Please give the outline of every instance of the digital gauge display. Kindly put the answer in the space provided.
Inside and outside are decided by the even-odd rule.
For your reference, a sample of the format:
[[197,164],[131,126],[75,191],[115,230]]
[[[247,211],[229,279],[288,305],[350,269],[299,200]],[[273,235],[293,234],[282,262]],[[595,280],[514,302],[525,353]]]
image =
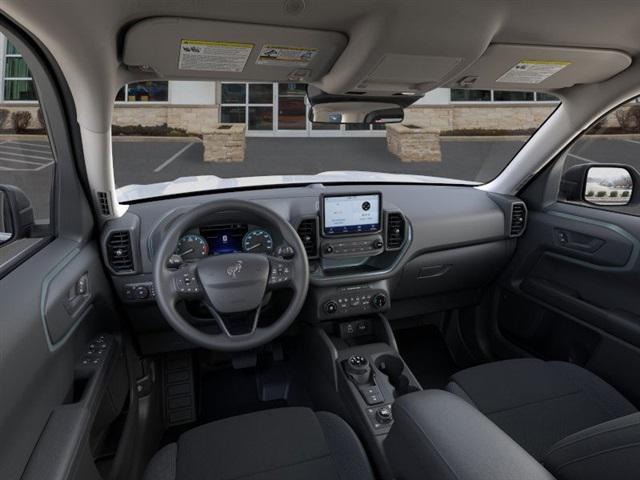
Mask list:
[[248,232],[243,239],[243,249],[245,252],[258,253],[265,253],[270,254],[273,250],[273,239],[270,233],[262,229],[256,229]]
[[202,236],[195,234],[188,234],[181,237],[178,242],[176,247],[175,254],[179,255],[184,260],[194,259],[206,257],[209,253],[209,244]]

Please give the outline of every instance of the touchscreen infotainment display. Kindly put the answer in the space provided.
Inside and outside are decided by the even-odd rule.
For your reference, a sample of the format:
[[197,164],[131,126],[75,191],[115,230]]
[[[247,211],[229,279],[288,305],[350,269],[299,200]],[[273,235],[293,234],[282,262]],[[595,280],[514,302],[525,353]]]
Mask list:
[[379,193],[367,194],[343,196],[323,196],[323,233],[328,236],[346,234],[371,233],[378,232],[381,227],[381,197]]

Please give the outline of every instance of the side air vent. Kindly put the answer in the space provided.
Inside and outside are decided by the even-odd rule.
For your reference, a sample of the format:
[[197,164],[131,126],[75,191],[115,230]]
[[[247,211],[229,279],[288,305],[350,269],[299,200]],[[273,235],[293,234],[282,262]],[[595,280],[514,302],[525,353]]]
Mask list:
[[526,227],[527,216],[527,212],[526,205],[522,202],[512,203],[511,209],[510,230],[510,237],[517,237],[521,235],[524,231]]
[[297,232],[305,248],[307,254],[309,258],[314,258],[318,256],[318,222],[317,218],[310,218],[302,221],[297,228]]
[[392,212],[387,214],[386,227],[386,250],[398,250],[403,246],[405,239],[405,232],[406,228],[404,216],[398,212]]
[[109,196],[109,192],[98,191],[97,196],[98,206],[101,214],[105,216],[111,216],[111,208]]
[[126,231],[116,231],[109,234],[106,244],[108,263],[115,272],[130,272],[134,270],[134,265],[131,244],[131,239],[130,232],[125,230]]

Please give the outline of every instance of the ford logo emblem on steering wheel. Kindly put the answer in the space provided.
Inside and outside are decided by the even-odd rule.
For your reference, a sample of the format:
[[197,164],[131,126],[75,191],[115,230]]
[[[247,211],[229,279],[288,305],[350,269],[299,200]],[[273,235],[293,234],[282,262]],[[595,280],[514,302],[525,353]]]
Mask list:
[[243,266],[243,261],[239,260],[228,266],[226,270],[226,274],[230,277],[231,277],[235,279],[237,276],[242,270]]

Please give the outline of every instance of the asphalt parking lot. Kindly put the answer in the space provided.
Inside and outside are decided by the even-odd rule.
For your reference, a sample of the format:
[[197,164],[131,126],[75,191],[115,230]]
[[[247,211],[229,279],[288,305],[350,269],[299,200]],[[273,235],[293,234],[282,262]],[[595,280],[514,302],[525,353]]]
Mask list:
[[169,180],[184,176],[213,174],[225,178],[260,175],[291,174],[309,174],[337,170],[362,170],[442,176],[481,181],[493,178],[522,145],[523,141],[506,141],[494,142],[482,140],[475,142],[442,141],[443,163],[404,163],[387,151],[385,138],[248,138],[245,162],[238,163],[203,163],[203,146],[199,143],[180,142],[176,143],[140,143],[114,142],[114,153],[116,184],[122,186],[131,183],[145,184]]
[[[279,174],[305,174],[336,170],[365,170],[395,173],[408,173],[438,176],[485,182],[497,175],[525,142],[521,140],[489,139],[470,140],[442,139],[442,161],[437,163],[404,163],[388,152],[385,138],[248,138],[245,162],[220,164],[202,161],[203,147],[201,143],[187,140],[165,141],[161,140],[125,141],[114,141],[114,158],[116,185],[145,184],[171,180],[179,177],[197,175],[215,175],[226,178],[232,177]],[[47,142],[35,139],[0,141],[0,183],[16,185],[24,190],[31,199],[38,218],[47,217],[50,187],[53,178],[53,157]],[[640,169],[640,139],[623,138],[589,138],[574,147],[569,158],[570,163],[625,163]]]

